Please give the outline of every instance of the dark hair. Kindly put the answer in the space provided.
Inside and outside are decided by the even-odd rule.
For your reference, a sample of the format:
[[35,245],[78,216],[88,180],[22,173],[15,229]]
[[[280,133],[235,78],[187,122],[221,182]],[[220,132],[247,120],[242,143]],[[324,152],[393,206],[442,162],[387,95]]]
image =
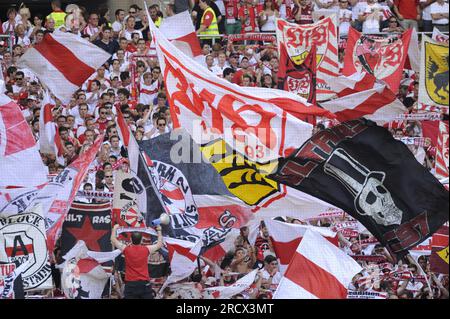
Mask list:
[[130,92],[125,88],[120,88],[119,90],[118,88],[117,95],[122,94],[124,94],[128,99],[130,95]]
[[232,68],[225,68],[223,72],[223,76],[224,78],[229,75],[232,74],[236,73],[235,72]]
[[131,238],[132,244],[137,245],[141,244],[142,238],[142,234],[139,232],[133,232],[131,236]]
[[118,16],[120,13],[121,12],[123,11],[124,12],[126,11],[122,9],[117,9],[115,12],[115,16]]
[[129,72],[125,71],[123,72],[121,72],[120,75],[120,80],[123,81],[124,81],[130,78],[130,76]]
[[265,263],[270,264],[272,262],[278,260],[272,255],[267,255],[264,260]]

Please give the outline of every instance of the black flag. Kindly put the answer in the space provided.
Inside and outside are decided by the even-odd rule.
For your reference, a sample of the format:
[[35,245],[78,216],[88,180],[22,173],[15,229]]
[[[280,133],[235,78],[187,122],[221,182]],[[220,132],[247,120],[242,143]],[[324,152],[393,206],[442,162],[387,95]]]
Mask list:
[[438,228],[448,220],[449,193],[434,176],[421,165],[403,143],[394,139],[387,130],[366,119],[360,119],[346,122],[329,129],[318,132],[289,157],[280,159],[278,168],[271,178],[328,202],[344,210],[357,219],[384,245],[399,258],[406,254],[408,249],[417,245],[433,234]]

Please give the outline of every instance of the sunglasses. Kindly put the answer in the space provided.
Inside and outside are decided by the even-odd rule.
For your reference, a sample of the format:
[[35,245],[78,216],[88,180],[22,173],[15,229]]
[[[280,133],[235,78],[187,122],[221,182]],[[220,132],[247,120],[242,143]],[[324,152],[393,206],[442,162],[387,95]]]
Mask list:
[[135,14],[137,12],[135,11],[129,11],[129,14]]
[[105,112],[100,112],[100,114],[104,115],[108,114]]
[[105,178],[113,178],[113,176],[105,176]]
[[17,80],[23,80],[23,78],[19,77],[21,78],[14,78]]
[[162,127],[166,125],[167,124],[158,124],[159,127]]

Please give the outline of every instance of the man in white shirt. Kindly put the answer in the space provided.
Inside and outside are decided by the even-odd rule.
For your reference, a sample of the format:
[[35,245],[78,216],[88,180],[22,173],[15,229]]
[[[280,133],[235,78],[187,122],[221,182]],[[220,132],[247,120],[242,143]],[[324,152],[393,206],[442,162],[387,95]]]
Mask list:
[[124,26],[125,12],[123,9],[117,9],[115,13],[116,21],[112,24],[112,28],[114,33],[114,38],[116,38],[118,37],[120,32],[122,31]]
[[376,33],[380,32],[380,23],[383,17],[380,6],[378,5],[377,0],[368,0],[366,4],[363,4],[363,10],[359,14],[359,21],[362,22],[362,29],[363,33],[369,34]]
[[432,20],[433,26],[439,29],[439,31],[444,32],[448,32],[449,30],[449,5],[446,1],[442,0],[437,0],[436,2],[432,4],[430,9],[431,13]]
[[218,64],[212,67],[211,71],[215,74],[220,77],[223,77],[223,72],[229,65],[226,59],[226,54],[222,52],[218,54]]
[[133,40],[132,39],[132,34],[135,33],[139,34],[139,39],[143,38],[142,32],[140,30],[136,30],[135,27],[136,20],[133,16],[129,16],[125,21],[126,21],[126,28],[123,32],[122,35],[129,41]]
[[264,260],[264,265],[265,263],[263,274],[262,272],[262,277],[263,279],[262,284],[264,287],[269,289],[274,292],[279,284],[282,278],[282,275],[279,270],[278,266],[278,262],[276,258],[272,255],[267,255]]
[[348,34],[349,28],[351,25],[352,16],[352,12],[348,8],[349,3],[348,0],[339,0],[339,34],[340,36],[344,36]]

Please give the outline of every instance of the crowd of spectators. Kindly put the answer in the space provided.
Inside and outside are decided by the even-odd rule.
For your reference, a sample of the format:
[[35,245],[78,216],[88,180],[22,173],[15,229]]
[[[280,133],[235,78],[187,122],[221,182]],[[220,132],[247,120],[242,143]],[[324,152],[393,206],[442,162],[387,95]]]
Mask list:
[[[150,139],[171,131],[173,125],[162,76],[149,31],[147,16],[138,5],[114,12],[115,19],[111,21],[108,8],[101,8],[96,12],[89,12],[75,5],[68,5],[63,12],[60,1],[52,1],[52,13],[45,17],[38,13],[33,14],[24,6],[17,10],[11,7],[1,19],[6,19],[1,25],[0,33],[15,34],[12,53],[6,45],[0,47],[1,69],[5,82],[4,93],[18,102],[38,142],[40,109],[44,97],[42,84],[31,71],[18,67],[17,61],[27,50],[42,41],[45,34],[56,30],[73,33],[85,38],[112,55],[111,59],[97,70],[73,96],[69,104],[64,105],[53,95],[53,120],[57,124],[63,149],[60,157],[49,154],[41,154],[51,176],[59,173],[93,143],[98,133],[105,132],[105,140],[82,186],[83,190],[113,192],[116,170],[128,170],[127,153],[118,134],[116,124],[117,108],[121,110],[126,121],[138,141]],[[198,0],[176,0],[162,9],[157,4],[150,6],[150,17],[158,27],[163,18],[189,9],[199,35],[212,35],[275,31],[275,16],[301,24],[312,23],[316,12],[337,9],[340,21],[340,32],[344,37],[350,25],[366,33],[387,32],[399,32],[410,27],[430,32],[435,25],[442,31],[448,31],[448,4],[441,0],[414,1],[410,0],[379,1],[337,0],[232,0],[224,1]],[[376,243],[372,235],[362,232],[356,237],[347,237],[339,232],[340,246],[351,255],[381,255],[376,261],[358,260],[365,270],[354,279],[351,290],[383,293],[388,298],[448,298],[448,276],[430,273],[428,256],[422,256],[417,263],[409,257],[394,263],[386,250]],[[234,248],[218,263],[202,258],[203,272],[195,274],[184,282],[159,292],[162,298],[178,298],[192,296],[205,296],[204,287],[230,285],[254,268],[261,268],[254,286],[233,298],[271,298],[281,277],[276,257],[266,228],[262,223],[255,245],[250,245],[247,228],[243,228]],[[227,42],[225,37],[213,42],[204,41],[202,48],[205,66],[216,75],[240,86],[276,88],[279,63],[276,46],[270,43],[249,45]],[[406,70],[398,96],[412,114],[418,112],[418,76]],[[168,274],[167,259],[158,251],[148,257],[155,290],[159,288]],[[390,129],[396,137],[422,137],[421,122],[405,121]],[[434,167],[435,147],[429,144],[422,146],[410,146],[417,159],[432,171]],[[333,228],[336,224],[351,220],[349,216],[304,221],[287,219],[288,222]],[[122,293],[120,273],[116,273],[112,298],[120,298]],[[317,129],[325,127],[319,122]]]

